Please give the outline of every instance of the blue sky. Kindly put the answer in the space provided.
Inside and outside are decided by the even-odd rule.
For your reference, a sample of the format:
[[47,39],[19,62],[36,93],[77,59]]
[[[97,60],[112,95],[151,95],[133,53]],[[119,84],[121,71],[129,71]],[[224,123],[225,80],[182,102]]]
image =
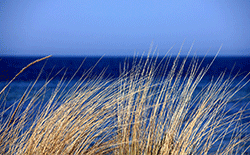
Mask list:
[[157,51],[160,55],[164,55],[170,47],[174,46],[171,54],[176,54],[185,39],[182,54],[186,54],[193,41],[195,41],[192,52],[203,56],[210,48],[209,55],[214,55],[222,43],[223,45],[220,55],[230,55],[250,56],[250,1],[246,0],[212,0],[208,1],[188,0],[177,0],[173,1],[163,0],[129,0],[125,1],[121,0],[42,0],[0,0],[0,33],[1,49],[0,54],[9,55],[71,55],[75,56],[109,55],[115,56],[120,55],[133,55],[135,51],[139,54],[149,49],[151,42],[158,47]]

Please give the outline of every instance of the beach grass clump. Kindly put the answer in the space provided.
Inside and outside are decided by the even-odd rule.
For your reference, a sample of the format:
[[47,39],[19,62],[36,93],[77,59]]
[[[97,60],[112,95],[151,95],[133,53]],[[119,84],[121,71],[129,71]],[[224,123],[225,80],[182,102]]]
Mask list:
[[[230,105],[234,95],[249,83],[249,75],[244,76],[239,83],[233,82],[238,75],[226,77],[224,72],[213,78],[200,89],[196,90],[214,61],[205,67],[201,65],[203,61],[194,56],[191,62],[187,63],[188,56],[180,62],[179,54],[172,63],[169,58],[163,58],[159,64],[158,58],[135,58],[131,67],[125,62],[119,77],[115,79],[108,79],[103,77],[103,72],[93,78],[88,78],[93,68],[89,69],[75,84],[66,89],[69,83],[62,78],[54,91],[50,94],[48,100],[43,99],[47,90],[47,86],[52,79],[48,79],[44,85],[34,93],[30,93],[36,82],[28,88],[19,101],[1,112],[1,118],[8,110],[12,110],[6,119],[2,119],[0,126],[0,148],[1,154],[132,154],[173,155],[178,154],[182,155],[201,154],[242,154],[249,153],[250,136],[249,132],[250,124],[241,120],[249,118],[249,109],[246,109],[247,105],[235,111],[236,104]],[[4,89],[1,93],[3,104],[6,94]]]

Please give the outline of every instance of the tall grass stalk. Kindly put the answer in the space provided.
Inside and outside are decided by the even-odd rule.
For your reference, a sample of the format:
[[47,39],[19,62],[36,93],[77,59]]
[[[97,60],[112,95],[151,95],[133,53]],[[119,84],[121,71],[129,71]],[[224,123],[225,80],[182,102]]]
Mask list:
[[[203,69],[198,58],[194,56],[190,64],[186,64],[188,56],[180,63],[179,54],[173,62],[164,60],[158,64],[157,58],[153,59],[149,57],[145,61],[139,58],[134,60],[132,67],[125,63],[119,78],[112,80],[103,78],[104,71],[90,80],[89,76],[93,68],[89,70],[69,89],[64,88],[70,84],[62,78],[48,100],[44,99],[47,90],[47,86],[52,79],[48,79],[44,85],[34,93],[30,93],[38,79],[25,91],[17,106],[13,104],[10,115],[0,123],[0,154],[7,154],[149,154],[156,155],[161,154],[168,155],[179,154],[183,155],[200,154],[245,154],[249,149],[250,134],[245,134],[249,127],[249,122],[241,123],[241,120],[246,119],[250,115],[243,115],[249,110],[244,107],[232,114],[233,109],[228,109],[228,105],[235,94],[248,84],[249,75],[245,76],[236,86],[234,82],[235,77],[225,78],[225,72],[213,79],[196,94],[197,87],[211,66],[212,62]],[[156,74],[163,72],[164,78],[156,78]],[[6,109],[1,112],[2,117],[10,109]],[[7,85],[1,92],[3,97]],[[188,71],[184,70],[184,66],[188,66]]]

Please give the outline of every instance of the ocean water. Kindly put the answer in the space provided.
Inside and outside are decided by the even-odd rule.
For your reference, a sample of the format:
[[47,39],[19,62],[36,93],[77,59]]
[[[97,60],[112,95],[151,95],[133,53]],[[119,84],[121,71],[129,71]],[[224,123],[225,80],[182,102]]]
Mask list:
[[[37,63],[33,65],[27,69],[22,74],[17,77],[16,81],[34,81],[44,65],[43,73],[40,79],[43,80],[47,78],[49,74],[54,75],[63,68],[67,70],[65,77],[71,78],[83,61],[83,64],[78,73],[76,74],[75,79],[77,79],[82,76],[83,73],[95,65],[93,72],[94,74],[98,74],[105,69],[106,69],[104,76],[111,78],[115,78],[119,76],[120,72],[124,65],[124,61],[131,69],[133,61],[135,58],[131,57],[68,57],[52,57],[47,60]],[[233,76],[239,72],[241,77],[247,74],[250,70],[250,56],[248,57],[218,57],[214,60],[213,64],[208,71],[205,78],[209,78],[219,76],[220,72],[226,71],[227,75],[231,74]],[[0,57],[0,82],[10,81],[21,69],[31,62],[42,57]],[[207,66],[215,57],[207,57],[203,60],[201,68]],[[157,66],[159,64],[163,66],[168,59],[161,62],[163,58],[159,57],[156,62]],[[189,64],[192,60],[192,56],[187,59],[186,65],[184,70],[187,70]],[[64,73],[63,71],[58,74],[57,78],[61,78]],[[175,56],[169,59],[171,64],[175,59]],[[180,57],[179,62],[179,66],[184,58],[185,57]],[[162,76],[162,73],[158,72],[156,76]],[[197,58],[201,63],[203,57]],[[142,57],[142,61],[146,61],[146,57]],[[140,57],[136,58],[137,62],[140,61]],[[171,68],[167,68],[166,71],[167,71]]]
[[[34,92],[41,88],[48,79],[54,78],[48,85],[47,88],[48,89],[47,94],[51,93],[56,87],[61,78],[64,77],[65,83],[75,75],[68,87],[74,84],[77,80],[83,76],[90,80],[94,80],[97,76],[105,70],[103,74],[103,79],[114,79],[118,78],[124,67],[131,68],[133,65],[135,58],[131,57],[58,57],[53,57],[35,64],[28,68],[13,81],[0,99],[0,112],[14,104],[16,105],[25,91],[37,78],[40,72],[42,72],[34,88]],[[198,86],[195,93],[197,93],[210,81],[219,77],[223,71],[225,73],[225,79],[229,77],[236,77],[232,86],[236,86],[250,71],[250,57],[217,57],[203,79]],[[8,57],[0,57],[0,91],[24,66],[41,57]],[[229,105],[233,105],[237,103],[238,107],[231,112],[236,112],[243,107],[250,109],[250,84],[246,84],[233,98],[233,99]],[[166,73],[171,69],[171,65],[175,59],[175,57],[166,60],[161,57],[157,58],[151,58],[152,62],[156,62],[156,66],[162,70],[155,72],[155,78],[160,79],[164,78],[164,72]],[[213,57],[205,57],[207,58],[199,57],[197,61],[202,62],[200,68],[204,68],[213,61]],[[189,65],[193,58],[189,56],[185,66],[183,75],[187,72]],[[250,113],[244,113],[246,118],[241,121],[244,123],[250,123]],[[4,120],[12,110],[10,110],[2,115],[0,121],[4,121]],[[140,61],[145,62],[147,58],[137,58],[136,63]],[[178,68],[185,57],[181,57],[178,62]],[[243,80],[242,84],[250,79],[249,75]],[[250,135],[250,129],[244,132],[246,135]],[[166,67],[166,62],[170,62],[168,67]],[[76,74],[76,70],[80,67],[79,71]],[[48,99],[45,94],[45,100]]]

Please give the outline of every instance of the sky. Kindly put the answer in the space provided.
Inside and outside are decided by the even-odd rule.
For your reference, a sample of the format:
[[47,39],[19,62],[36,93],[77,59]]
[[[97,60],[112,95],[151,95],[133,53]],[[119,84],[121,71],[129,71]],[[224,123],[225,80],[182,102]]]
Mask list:
[[250,56],[250,0],[244,0],[183,0],[119,0],[31,0],[0,0],[0,55],[25,55],[29,56],[34,55],[84,56],[100,56],[104,55],[117,56],[140,54],[148,52],[151,44],[153,44],[153,48],[157,48],[156,53],[160,55],[165,55],[172,46],[171,54],[177,54],[182,44],[183,46],[181,54],[185,55],[194,42],[191,54],[204,55],[215,55],[222,44],[222,48],[219,55],[224,56]]

